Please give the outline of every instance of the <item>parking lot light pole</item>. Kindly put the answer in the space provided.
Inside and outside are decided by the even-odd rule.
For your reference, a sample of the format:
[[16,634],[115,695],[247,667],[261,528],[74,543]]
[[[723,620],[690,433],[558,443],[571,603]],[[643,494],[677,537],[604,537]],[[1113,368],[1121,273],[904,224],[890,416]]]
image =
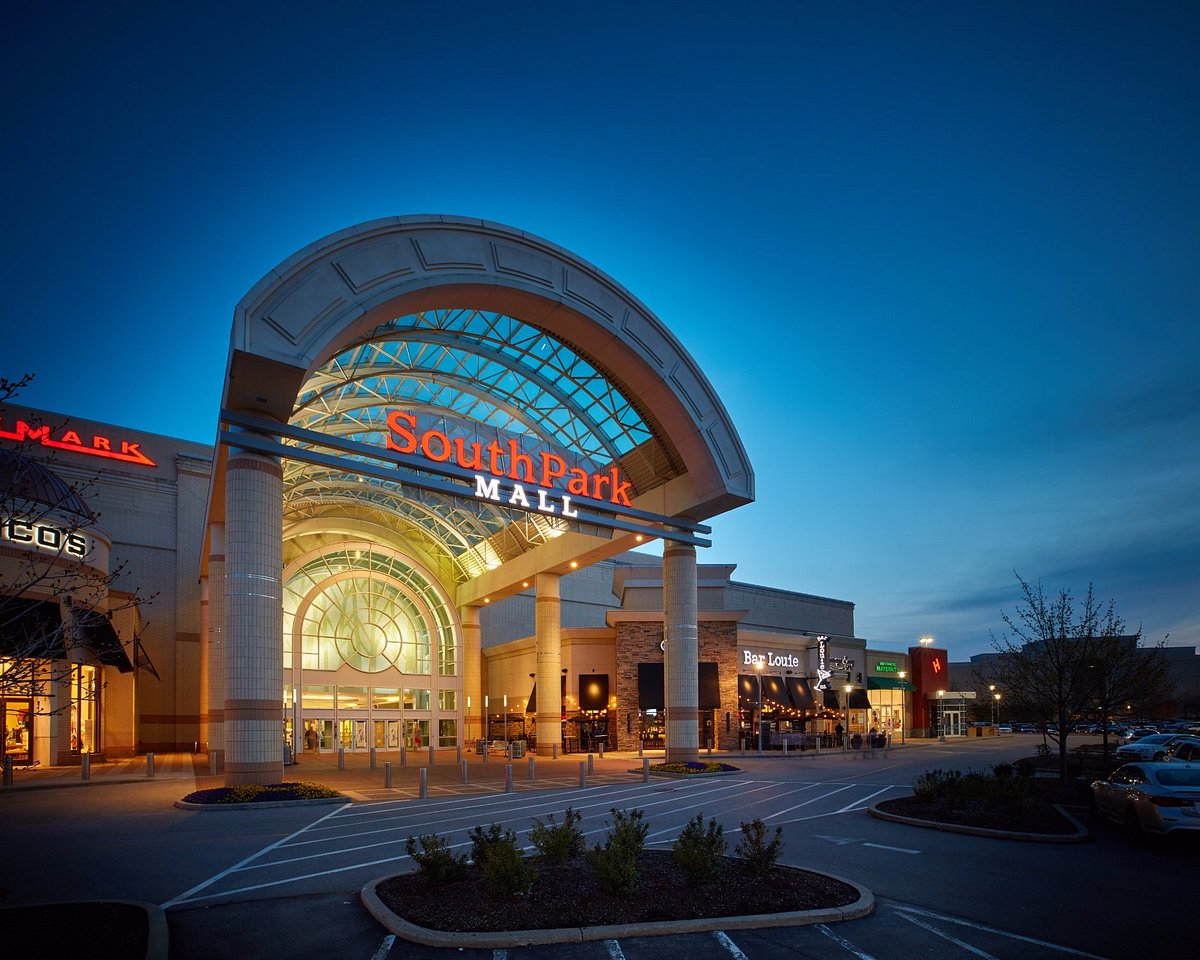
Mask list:
[[992,698],[991,709],[991,721],[993,728],[996,724],[996,702],[995,685],[991,683],[988,688]]
[[999,703],[1001,699],[1001,692],[997,692],[993,694],[993,725],[995,726],[999,721]]
[[[906,691],[901,688],[901,703],[900,726],[901,740],[902,746],[905,742],[905,719]],[[899,671],[898,676],[901,682],[905,682],[907,671]]]
[[939,689],[937,692],[938,700],[938,716],[939,742],[946,742],[944,723],[944,690]]

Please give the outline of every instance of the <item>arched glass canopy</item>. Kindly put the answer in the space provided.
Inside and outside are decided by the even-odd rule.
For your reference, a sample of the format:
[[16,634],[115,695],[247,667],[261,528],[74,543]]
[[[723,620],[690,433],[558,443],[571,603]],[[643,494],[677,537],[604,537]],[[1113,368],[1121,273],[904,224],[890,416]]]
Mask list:
[[[549,451],[590,472],[617,466],[639,494],[679,473],[671,447],[655,435],[652,419],[590,359],[536,327],[504,314],[475,309],[444,309],[413,313],[385,322],[337,352],[310,375],[300,391],[291,425],[381,449],[380,458],[342,454],[343,461],[389,463],[383,448],[388,434],[387,415],[396,409],[415,416],[421,429],[436,429],[452,439],[514,441],[525,452]],[[383,522],[453,582],[465,582],[532,547],[562,534],[569,523],[556,516],[511,510],[498,503],[407,487],[340,467],[292,460],[285,462],[285,523],[352,513],[371,516]]]

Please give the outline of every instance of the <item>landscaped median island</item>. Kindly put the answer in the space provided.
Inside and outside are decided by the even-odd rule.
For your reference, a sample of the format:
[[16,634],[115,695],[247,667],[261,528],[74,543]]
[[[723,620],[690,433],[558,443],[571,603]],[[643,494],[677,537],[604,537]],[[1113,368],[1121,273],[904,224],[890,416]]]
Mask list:
[[249,784],[219,787],[195,791],[185,796],[179,803],[191,806],[262,804],[267,803],[327,802],[348,799],[342,794],[323,785],[311,782],[295,781],[267,785]]
[[717,761],[690,761],[686,762],[666,762],[652,765],[648,768],[651,774],[670,776],[681,776],[685,777],[694,776],[729,774],[740,772],[740,768],[729,764]]
[[1030,776],[1018,776],[1010,764],[1000,764],[990,773],[934,769],[926,772],[915,780],[912,796],[882,801],[871,808],[872,814],[909,821],[919,825],[951,830],[990,831],[1036,839],[1085,838],[1086,832],[1059,807],[1064,795],[1057,780],[1037,780]]
[[721,825],[697,815],[682,831],[671,850],[649,851],[643,848],[649,828],[641,810],[614,810],[603,842],[587,847],[579,813],[568,807],[561,823],[536,818],[529,836],[536,855],[524,856],[514,833],[496,824],[470,832],[471,854],[455,852],[444,838],[433,835],[408,838],[407,850],[419,869],[413,873],[376,880],[363,889],[363,902],[387,928],[414,941],[443,946],[505,947],[528,943],[562,942],[694,930],[827,922],[867,915],[873,908],[873,899],[867,890],[838,878],[778,864],[783,845],[781,829],[769,830],[760,819],[741,824],[741,835],[731,858]]

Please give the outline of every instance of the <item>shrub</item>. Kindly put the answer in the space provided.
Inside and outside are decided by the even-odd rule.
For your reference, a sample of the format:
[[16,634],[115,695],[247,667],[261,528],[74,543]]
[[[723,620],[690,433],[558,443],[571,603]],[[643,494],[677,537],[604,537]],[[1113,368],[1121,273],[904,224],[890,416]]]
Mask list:
[[581,822],[582,815],[569,806],[564,813],[562,825],[556,823],[552,814],[544,821],[539,818],[533,818],[533,826],[530,833],[530,841],[547,862],[556,864],[566,862],[584,853],[585,849],[584,835],[578,826]]
[[588,856],[588,860],[597,872],[600,885],[605,891],[622,896],[630,896],[636,891],[639,872],[639,859],[649,827],[643,822],[644,812],[636,808],[626,813],[612,807],[613,822],[607,833],[604,845],[596,844]]
[[673,848],[674,859],[683,870],[688,884],[694,886],[714,882],[720,878],[724,864],[723,857],[727,847],[722,828],[714,819],[710,819],[706,830],[701,813],[697,814],[683,829]]
[[1048,745],[1044,743],[1035,744],[1035,756],[1038,758],[1050,758],[1050,750]]
[[[999,806],[1015,811],[1023,807],[1029,797],[1029,782],[1025,779],[1017,779],[1012,776],[1012,766],[1000,763],[990,775],[973,771],[962,773],[958,771],[933,770],[925,772],[914,781],[914,797],[921,802],[957,808],[979,805]],[[1017,770],[1023,778],[1028,776],[1018,763]]]
[[485,832],[480,826],[475,826],[468,835],[472,845],[472,851],[471,858],[477,866],[484,866],[494,851],[503,844],[515,846],[516,835],[512,830],[506,831],[497,823],[492,823]]
[[1011,779],[1014,775],[1014,768],[1012,764],[1006,763],[999,763],[993,769],[993,776],[998,779]]
[[781,827],[776,827],[772,839],[767,840],[767,828],[761,819],[757,818],[752,821],[740,823],[742,837],[734,851],[742,860],[747,871],[756,876],[765,875],[772,870],[782,852],[783,842]]
[[[409,857],[416,863],[423,878],[431,885],[435,885],[460,879],[465,876],[467,868],[467,858],[465,854],[455,854],[446,839],[432,834],[420,836],[419,841],[411,835],[407,838],[406,851]],[[418,841],[421,849],[417,849]]]
[[490,839],[482,861],[476,860],[481,866],[484,885],[492,896],[505,899],[528,894],[532,889],[536,876],[534,866],[523,858],[516,844],[516,835],[510,831],[495,841]]
[[944,798],[957,787],[956,781],[962,776],[958,771],[935,769],[924,772],[914,781],[913,790],[914,797],[920,802],[931,802]]

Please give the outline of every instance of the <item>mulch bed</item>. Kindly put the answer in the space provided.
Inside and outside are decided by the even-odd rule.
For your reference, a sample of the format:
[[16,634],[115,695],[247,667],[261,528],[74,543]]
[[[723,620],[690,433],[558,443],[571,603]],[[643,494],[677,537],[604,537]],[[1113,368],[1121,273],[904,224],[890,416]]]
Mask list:
[[888,813],[911,818],[973,827],[1024,833],[1040,833],[1054,835],[1068,835],[1076,833],[1078,828],[1063,816],[1053,805],[1051,800],[1040,797],[1030,798],[1020,811],[1012,811],[989,804],[968,804],[957,806],[933,802],[922,801],[910,796],[879,802],[878,808]]
[[0,909],[0,923],[3,927],[3,943],[6,956],[31,958],[76,957],[92,960],[144,960],[149,936],[147,915],[144,909],[126,904],[97,902],[41,905]]
[[808,871],[778,866],[765,877],[749,876],[738,859],[726,858],[726,872],[721,882],[689,888],[669,851],[642,851],[639,893],[628,899],[601,891],[594,872],[581,857],[562,865],[549,865],[534,857],[538,875],[531,894],[505,901],[493,898],[484,887],[481,872],[473,867],[465,880],[430,887],[417,872],[391,878],[376,887],[377,895],[393,912],[411,922],[435,930],[471,932],[512,931],[749,915],[845,906],[858,900],[858,891],[846,883]]

